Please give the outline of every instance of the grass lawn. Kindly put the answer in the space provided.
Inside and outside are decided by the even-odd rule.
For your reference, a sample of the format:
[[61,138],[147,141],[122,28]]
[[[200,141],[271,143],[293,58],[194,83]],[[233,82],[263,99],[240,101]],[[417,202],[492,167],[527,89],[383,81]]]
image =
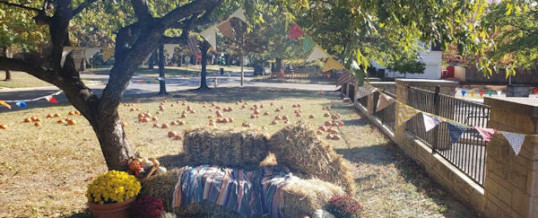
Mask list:
[[[20,88],[39,87],[52,86],[52,85],[39,79],[38,79],[31,75],[27,73],[18,71],[11,71],[12,77],[11,81],[6,81],[0,80],[0,89],[3,88]],[[97,81],[83,80],[86,84],[87,85],[89,85],[97,83]],[[4,78],[3,74],[3,70],[0,75],[3,75],[0,77]]]
[[[186,126],[171,126],[171,130],[178,131],[197,126],[208,126],[210,104],[213,100],[221,107],[232,107],[235,111],[224,113],[224,117],[233,117],[236,122],[229,124],[217,124],[217,128],[240,127],[243,122],[249,122],[256,128],[266,128],[268,133],[273,133],[284,126],[283,121],[276,125],[270,125],[275,115],[287,115],[292,122],[302,119],[316,126],[320,125],[328,119],[324,117],[322,107],[334,105],[332,112],[340,113],[345,126],[338,128],[342,140],[330,141],[337,152],[341,154],[355,166],[353,170],[358,188],[356,198],[366,206],[363,215],[369,217],[470,217],[477,216],[445,192],[383,135],[361,118],[349,104],[344,104],[333,92],[321,95],[317,92],[293,90],[261,88],[221,88],[202,92],[185,91],[169,97],[127,98],[125,102],[142,101],[134,106],[141,111],[148,111],[155,116],[161,101],[166,100],[164,113],[158,115],[158,125],[179,119],[186,107],[175,102],[184,99],[198,113],[189,115],[184,119]],[[75,110],[70,106],[55,106],[4,113],[0,113],[0,124],[9,125],[9,130],[0,130],[0,137],[4,140],[0,144],[0,217],[28,216],[33,217],[83,215],[86,207],[85,191],[87,186],[97,175],[106,171],[106,167],[97,139],[87,121],[79,116],[68,116],[68,112]],[[166,137],[168,130],[152,127],[152,123],[138,123],[136,111],[131,112],[129,107],[121,106],[120,113],[126,124],[126,133],[134,151],[146,157],[159,157],[165,166],[172,166],[174,157],[182,152],[182,141],[171,140]],[[234,103],[241,99],[246,100],[249,105],[264,105],[258,119],[250,119],[252,111],[248,109],[242,109]],[[56,124],[57,119],[46,119],[48,113],[59,113],[62,118],[72,117],[79,123],[74,126]],[[33,124],[23,122],[25,117],[37,116],[42,120],[40,128]],[[303,117],[296,117],[292,104],[302,104]],[[285,108],[279,113],[275,113],[275,109],[282,106]],[[267,111],[272,115],[268,116],[261,115]],[[307,118],[312,114],[314,119]]]

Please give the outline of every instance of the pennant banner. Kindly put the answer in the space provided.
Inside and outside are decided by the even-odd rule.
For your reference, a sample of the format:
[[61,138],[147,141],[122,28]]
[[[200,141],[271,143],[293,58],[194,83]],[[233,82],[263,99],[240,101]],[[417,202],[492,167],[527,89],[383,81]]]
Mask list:
[[53,98],[55,97],[51,95],[52,96],[47,96],[45,97],[47,100],[48,101],[51,103],[58,103],[57,99]]
[[324,68],[323,68],[322,72],[326,72],[332,70],[340,70],[345,68],[344,66],[337,61],[335,60],[331,57],[325,64]]
[[229,18],[235,17],[241,20],[246,23],[246,21],[247,23],[246,18],[243,12],[242,8],[237,9],[232,15],[231,14]]
[[449,135],[451,139],[451,143],[456,143],[464,132],[465,132],[469,129],[467,127],[447,122],[447,126],[449,131]]
[[200,51],[198,47],[198,40],[196,36],[191,36],[190,38],[189,36],[188,47],[191,52],[191,54],[198,54]]
[[509,143],[513,150],[516,156],[518,155],[525,140],[526,135],[522,134],[513,133],[501,131],[500,132],[506,139]]
[[90,63],[90,58],[91,58],[101,50],[101,48],[85,48],[85,57],[87,62]]
[[229,39],[233,39],[235,35],[235,33],[232,27],[230,20],[228,20],[222,23],[217,27],[220,32],[227,38]]
[[4,106],[11,110],[11,105],[10,105],[4,101],[2,100],[0,100],[0,105]]
[[178,46],[174,44],[165,44],[163,45],[164,49],[165,53],[166,53],[171,56],[173,56],[175,51],[175,48]]
[[478,132],[486,143],[487,143],[491,140],[493,136],[497,131],[496,129],[485,128],[477,127],[475,125],[474,129],[478,131]]
[[412,118],[417,114],[419,113],[419,111],[407,105],[401,104],[400,103],[400,107],[398,109],[398,116],[396,122],[397,120],[397,126],[399,126],[403,124]]
[[217,48],[216,37],[216,31],[214,26],[211,27],[201,32],[200,35],[215,49]]
[[306,61],[309,62],[320,59],[324,58],[328,57],[327,56],[322,50],[315,46],[312,52],[309,56]]
[[26,102],[22,101],[18,101],[20,102],[16,102],[16,105],[21,108],[27,108],[27,106]]
[[114,48],[112,47],[107,47],[103,48],[103,60],[105,61],[111,58],[114,54]]
[[300,27],[297,24],[293,24],[291,28],[289,34],[289,39],[295,39],[300,37],[304,35],[304,34]]
[[344,72],[340,73],[337,81],[337,85],[335,86],[339,86],[345,84],[347,82],[348,82],[350,75],[348,71],[342,71]]
[[359,87],[355,95],[355,99],[359,99],[367,96],[375,92],[376,90],[376,88],[375,87],[366,85],[366,86]]
[[[25,102],[32,102],[44,99],[46,99],[47,96],[49,96],[49,95],[46,96],[44,96],[32,99],[27,99],[11,100],[6,100],[4,101],[8,103]],[[50,96],[54,96],[61,94],[63,91],[59,90],[61,91],[57,91],[56,93],[50,94]]]
[[387,95],[380,92],[377,104],[376,111],[377,112],[378,112],[384,109],[392,104],[396,102],[397,101],[393,98]]
[[425,131],[427,132],[431,130],[441,123],[441,119],[440,121],[438,118],[431,116],[428,115],[424,113],[422,113],[423,117],[424,124],[425,126]]
[[303,50],[305,53],[308,52],[313,51],[311,50],[315,47],[315,43],[307,36],[305,36],[303,40]]

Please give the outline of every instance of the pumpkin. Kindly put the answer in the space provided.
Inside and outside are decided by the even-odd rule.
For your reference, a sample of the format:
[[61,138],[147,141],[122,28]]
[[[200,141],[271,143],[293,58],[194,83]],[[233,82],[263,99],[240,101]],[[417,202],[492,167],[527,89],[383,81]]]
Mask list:
[[181,126],[185,125],[185,122],[181,120],[177,121],[177,123],[180,127]]
[[316,117],[314,115],[310,115],[309,117],[310,119],[314,119]]
[[255,119],[256,117],[257,116],[253,114],[249,117],[252,119]]
[[159,125],[157,124],[153,124],[154,129],[155,128],[159,128]]
[[158,118],[156,117],[152,117],[152,121],[155,122],[159,121],[158,120]]
[[7,130],[8,128],[8,126],[3,124],[0,124],[0,129]]
[[267,116],[271,114],[269,112],[265,112],[264,115]]
[[332,126],[332,123],[329,121],[325,121],[324,124],[327,128],[328,127]]
[[26,123],[30,123],[31,122],[31,118],[27,118],[23,121]]
[[288,120],[288,118],[285,114],[283,117],[282,115],[282,120]]
[[128,125],[124,122],[121,123],[122,127],[126,127]]
[[58,120],[57,123],[60,124],[65,124],[67,123],[63,120]]
[[187,115],[186,114],[182,114],[181,117],[182,118],[187,118]]
[[52,118],[52,114],[48,114],[46,118]]
[[232,118],[228,118],[228,122],[231,123],[235,122],[234,121],[234,119]]
[[73,112],[76,114],[74,115],[80,115],[80,112],[78,111]]
[[67,114],[71,116],[74,115],[76,114],[72,111],[71,111]]
[[274,120],[281,120],[281,117],[277,115],[277,117],[276,115]]
[[178,134],[174,131],[169,131],[168,133],[168,137],[171,138],[176,136]]
[[70,125],[76,125],[77,123],[75,120],[71,119],[67,121],[67,124]]
[[34,126],[39,127],[42,125],[38,122],[36,122],[35,121]]
[[260,114],[259,110],[255,109],[257,110],[254,110],[254,114],[258,115],[259,114]]
[[278,124],[278,121],[277,120],[273,120],[271,124],[274,125]]
[[328,112],[327,111],[324,115],[324,117],[330,117],[332,115]]
[[56,112],[53,116],[53,117],[57,118],[61,116],[57,113]]
[[323,133],[323,131],[319,130],[317,130],[316,133],[318,135],[322,135]]
[[297,108],[297,106],[295,104],[291,107],[296,108]]
[[167,124],[163,124],[162,123],[161,128],[166,129],[170,128],[169,127],[169,125]]
[[180,135],[176,135],[175,138],[175,140],[179,140],[177,141],[183,140],[183,137]]

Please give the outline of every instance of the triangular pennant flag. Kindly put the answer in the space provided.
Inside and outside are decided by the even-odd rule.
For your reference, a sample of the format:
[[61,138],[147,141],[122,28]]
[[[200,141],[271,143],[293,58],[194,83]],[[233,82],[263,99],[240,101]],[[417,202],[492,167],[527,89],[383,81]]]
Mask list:
[[11,105],[7,104],[5,101],[1,100],[0,101],[0,105],[2,105],[6,107],[11,110]]
[[171,56],[173,56],[175,51],[175,48],[178,46],[174,44],[165,44],[163,45],[164,49],[165,53],[166,53]]
[[289,39],[295,39],[300,37],[304,34],[300,27],[296,24],[293,24],[291,28],[289,34]]
[[222,23],[217,27],[218,29],[226,38],[233,39],[235,35],[235,33],[232,27],[230,20],[228,20]]
[[16,105],[21,108],[27,108],[27,106],[26,102],[22,101],[18,101],[20,102],[16,102]]
[[191,36],[190,38],[189,36],[188,47],[192,54],[196,54],[200,52],[200,49],[198,47],[198,40],[197,36]]
[[306,52],[304,53],[309,52],[315,47],[315,43],[307,36],[305,36],[303,40],[303,51]]
[[327,56],[322,50],[315,46],[312,52],[309,56],[306,61],[309,62],[320,59],[324,58],[328,57]]
[[512,133],[508,132],[500,131],[509,143],[515,153],[516,157],[518,155],[525,140],[526,135],[522,134]]
[[362,86],[357,89],[357,93],[355,95],[355,99],[359,99],[367,96],[375,92],[376,88],[375,87],[366,85],[367,86]]
[[105,61],[111,58],[114,54],[114,48],[112,47],[107,47],[103,48],[103,60]]
[[398,116],[396,122],[397,120],[397,126],[399,126],[403,124],[412,118],[417,114],[419,113],[419,111],[407,105],[401,104],[398,110]]
[[438,118],[428,115],[424,113],[422,113],[424,122],[425,130],[427,132],[431,130],[441,123],[441,119],[440,121]]
[[497,131],[496,129],[486,128],[476,127],[475,125],[474,129],[478,131],[478,132],[486,143],[487,143],[491,140],[493,136]]
[[45,97],[48,102],[53,103],[58,103],[57,99],[53,98],[55,97],[51,95],[52,96],[47,96]]
[[85,48],[85,57],[87,62],[90,63],[90,58],[91,58],[101,50],[100,48]]
[[381,93],[380,92],[379,98],[377,104],[376,112],[378,112],[384,109],[389,106],[396,101],[395,100],[395,99],[385,94]]
[[237,9],[231,16],[230,14],[230,18],[234,17],[238,18],[244,22],[246,23],[246,21],[247,23],[246,18],[243,12],[242,8]]
[[344,69],[344,66],[337,61],[332,58],[329,58],[329,59],[325,64],[323,69],[322,72],[326,72],[332,70],[339,70]]
[[462,90],[461,93],[463,97],[465,96],[466,92],[465,90]]
[[449,135],[451,139],[451,143],[456,143],[464,132],[465,132],[469,129],[467,127],[458,125],[451,123],[447,122],[447,127],[449,131]]
[[217,48],[216,37],[216,31],[214,26],[211,27],[201,32],[200,35],[215,49]]

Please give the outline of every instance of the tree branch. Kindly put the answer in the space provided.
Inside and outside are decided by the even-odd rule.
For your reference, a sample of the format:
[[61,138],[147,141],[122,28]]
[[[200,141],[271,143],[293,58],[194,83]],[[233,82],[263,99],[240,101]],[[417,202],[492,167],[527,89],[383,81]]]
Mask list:
[[150,13],[149,14],[149,9],[146,0],[131,0],[131,3],[133,6],[135,13],[136,16],[140,22],[148,22],[152,17]]
[[73,17],[75,16],[91,5],[98,0],[87,0],[83,2],[78,5],[76,9],[74,9],[73,13]]
[[10,3],[6,1],[0,1],[1,4],[4,4],[10,6],[18,7],[23,9],[30,10],[38,12],[40,12],[43,10],[36,8],[30,7],[18,4]]
[[216,6],[220,5],[223,0],[198,0],[190,3],[177,8],[168,13],[164,17],[160,18],[158,23],[164,27],[169,28],[176,23],[181,20],[192,15],[206,11],[208,11],[212,8]]
[[20,71],[25,72],[32,75],[37,78],[57,86],[59,82],[58,77],[56,77],[54,73],[40,66],[40,63],[43,63],[43,59],[37,54],[32,54],[25,57],[25,60],[9,58],[5,57],[0,57],[0,70],[7,70]]

